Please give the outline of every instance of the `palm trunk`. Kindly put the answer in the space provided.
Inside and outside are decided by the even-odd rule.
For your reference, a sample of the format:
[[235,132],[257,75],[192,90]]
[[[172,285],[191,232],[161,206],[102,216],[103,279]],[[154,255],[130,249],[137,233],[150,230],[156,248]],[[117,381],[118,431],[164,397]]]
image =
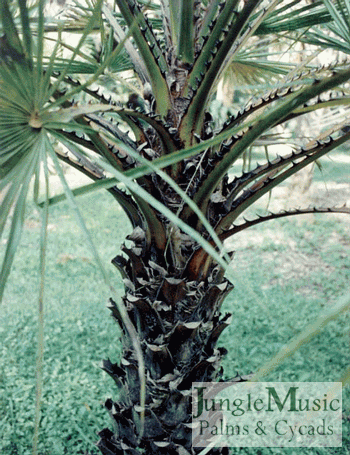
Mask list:
[[[187,274],[172,272],[170,266],[160,266],[149,257],[142,255],[142,236],[133,234],[134,246],[130,249],[122,248],[128,259],[118,255],[113,261],[122,273],[127,292],[123,298],[130,317],[139,335],[143,351],[146,373],[146,406],[143,433],[141,437],[140,404],[140,380],[133,348],[116,306],[112,299],[110,306],[112,314],[123,330],[123,354],[120,364],[113,364],[108,360],[103,362],[103,368],[114,380],[120,390],[119,401],[107,400],[106,406],[113,420],[113,429],[104,429],[100,434],[99,448],[104,455],[129,454],[143,453],[150,454],[197,454],[201,449],[191,449],[191,384],[196,381],[216,381],[222,378],[221,360],[227,350],[215,346],[222,331],[229,325],[230,314],[220,317],[219,310],[224,297],[230,292],[233,286],[224,278],[222,272],[213,266],[207,278],[201,281],[190,280]],[[212,449],[211,454],[227,453],[227,449]],[[142,231],[137,228],[133,233]],[[137,448],[145,449],[140,453]]]

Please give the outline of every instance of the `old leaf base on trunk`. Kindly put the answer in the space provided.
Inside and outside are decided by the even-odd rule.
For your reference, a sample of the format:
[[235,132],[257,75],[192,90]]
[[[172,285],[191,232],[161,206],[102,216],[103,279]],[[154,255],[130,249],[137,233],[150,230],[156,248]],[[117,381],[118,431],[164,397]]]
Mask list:
[[[123,352],[120,364],[114,364],[109,360],[103,361],[103,369],[113,378],[119,389],[118,401],[107,400],[106,406],[113,421],[113,428],[101,431],[98,446],[104,455],[128,454],[177,454],[181,455],[198,453],[202,450],[192,448],[191,425],[191,390],[193,382],[222,380],[222,368],[219,363],[226,352],[225,348],[216,346],[220,334],[230,324],[231,314],[220,316],[219,310],[223,300],[233,287],[217,267],[213,268],[208,278],[200,282],[190,281],[184,276],[180,278],[158,265],[148,257],[143,255],[142,241],[134,239],[134,247],[123,249],[128,258],[117,256],[113,262],[120,270],[124,278],[126,293],[123,298],[130,317],[139,334],[144,357],[146,373],[146,407],[144,411],[144,424],[142,433],[140,398],[140,380],[137,363],[129,336],[126,331],[115,302],[111,299],[109,308],[123,330]],[[211,454],[228,453],[227,449],[211,449]],[[237,376],[234,381],[245,381],[248,377]]]

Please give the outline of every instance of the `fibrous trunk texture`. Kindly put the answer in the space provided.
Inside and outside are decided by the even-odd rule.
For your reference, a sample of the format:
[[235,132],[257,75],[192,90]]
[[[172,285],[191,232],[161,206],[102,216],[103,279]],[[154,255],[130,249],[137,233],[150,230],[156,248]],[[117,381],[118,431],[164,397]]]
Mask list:
[[[131,236],[135,246],[122,249],[128,258],[117,256],[113,261],[123,274],[126,291],[124,299],[129,315],[139,335],[143,353],[146,371],[146,406],[143,433],[141,437],[140,380],[136,360],[130,339],[124,327],[115,302],[111,301],[110,307],[113,317],[117,320],[123,331],[123,354],[120,364],[114,364],[107,359],[103,365],[105,371],[113,378],[120,390],[118,401],[107,400],[106,406],[113,420],[113,428],[103,430],[100,434],[99,448],[104,455],[128,454],[177,454],[181,455],[198,453],[201,449],[193,449],[191,445],[191,388],[193,382],[221,380],[222,372],[220,361],[225,352],[224,348],[216,346],[218,338],[230,320],[230,315],[219,316],[219,308],[224,298],[231,290],[233,286],[224,278],[220,270],[214,267],[208,277],[202,281],[190,281],[185,275],[179,279],[178,274],[170,273],[165,266],[160,266],[151,255],[144,256],[142,248],[142,229],[136,228]],[[212,449],[211,454],[227,453],[227,449]]]

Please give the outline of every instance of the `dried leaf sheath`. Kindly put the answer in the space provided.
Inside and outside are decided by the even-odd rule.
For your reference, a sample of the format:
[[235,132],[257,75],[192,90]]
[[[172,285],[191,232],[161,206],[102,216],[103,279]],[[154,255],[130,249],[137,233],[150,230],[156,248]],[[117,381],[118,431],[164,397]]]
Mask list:
[[[37,15],[32,15],[25,1],[1,0],[0,75],[0,189],[5,191],[0,218],[0,235],[4,235],[6,222],[10,219],[10,234],[1,271],[0,295],[3,290],[20,237],[31,178],[38,175],[50,156],[66,191],[37,205],[46,207],[67,197],[82,227],[86,231],[73,196],[104,188],[112,194],[129,218],[132,229],[114,262],[126,290],[121,302],[112,297],[108,308],[122,331],[123,354],[119,363],[104,360],[103,368],[114,380],[119,390],[118,400],[107,399],[106,407],[111,417],[111,428],[101,431],[98,446],[104,455],[148,454],[193,455],[200,451],[191,446],[191,409],[190,392],[193,381],[216,381],[224,379],[221,364],[226,349],[217,347],[218,338],[231,321],[231,314],[220,315],[220,305],[234,287],[225,275],[225,267],[231,258],[222,256],[222,241],[249,227],[277,218],[308,213],[350,213],[347,207],[298,209],[233,224],[254,203],[299,170],[350,139],[345,114],[324,138],[318,135],[305,146],[289,154],[266,160],[248,171],[232,173],[232,166],[263,138],[270,137],[276,125],[290,126],[289,122],[320,109],[347,108],[349,104],[348,87],[350,71],[347,65],[336,63],[327,67],[311,67],[308,59],[302,71],[297,65],[284,66],[267,58],[278,33],[281,46],[283,33],[296,42],[300,35],[305,42],[334,45],[335,41],[325,39],[324,28],[310,31],[310,27],[332,21],[332,33],[339,38],[348,17],[328,1],[305,5],[294,2],[249,0],[207,1],[166,0],[145,2],[140,0],[116,0],[114,9],[101,0],[76,2],[62,28],[81,33],[77,46],[58,40],[51,55],[44,54],[45,31],[57,30],[57,24],[44,19],[41,1]],[[219,78],[230,64],[235,78],[235,95],[241,96],[237,82],[246,68],[257,70],[247,79],[254,82],[255,101],[246,104],[242,99],[238,113],[223,121],[213,117],[209,107]],[[92,183],[70,192],[57,158],[91,178]],[[124,80],[125,97],[119,73],[133,68],[137,78]],[[100,50],[88,40],[101,35]],[[228,453],[227,449],[211,449],[210,454]],[[237,376],[236,382],[248,380],[246,376]],[[87,243],[96,251],[88,234]],[[105,272],[96,253],[100,271]],[[57,140],[63,147],[54,149]],[[66,59],[63,51],[71,52]]]

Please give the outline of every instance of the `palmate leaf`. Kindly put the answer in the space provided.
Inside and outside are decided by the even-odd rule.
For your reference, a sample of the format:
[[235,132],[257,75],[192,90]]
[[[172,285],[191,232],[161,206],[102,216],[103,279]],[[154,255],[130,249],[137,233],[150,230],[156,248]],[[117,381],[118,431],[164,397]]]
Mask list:
[[349,23],[350,5],[348,1],[341,2],[340,0],[336,0],[335,2],[331,2],[328,0],[324,0],[325,5],[327,9],[333,20],[331,25],[329,23],[328,28],[334,33],[338,35],[347,42],[350,43],[350,27]]
[[348,54],[350,53],[350,27],[349,22],[350,8],[350,4],[348,0],[341,1],[339,0],[334,1],[324,0],[324,5],[333,21],[326,23],[322,29],[318,29],[312,28],[306,32],[302,39],[303,42],[327,49],[333,49],[336,51]]
[[[125,50],[129,57],[131,63],[132,61],[132,67],[129,69],[134,69],[140,78],[143,83],[148,82],[148,74],[147,69],[142,59],[141,60],[136,50],[133,45],[129,40],[125,40]],[[103,5],[102,10],[116,37],[118,41],[123,41],[126,35],[121,26],[116,19],[110,9],[107,5]],[[125,67],[114,65],[119,71],[123,70]]]
[[[65,98],[57,98],[53,103],[51,97],[57,90],[61,81],[69,71],[70,65],[88,33],[92,28],[99,10],[99,2],[71,59],[58,79],[51,85],[49,72],[54,68],[54,54],[50,59],[46,74],[43,70],[43,47],[39,45],[35,60],[31,54],[27,59],[16,58],[22,51],[20,38],[11,15],[4,20],[4,14],[10,14],[6,0],[2,5],[2,23],[10,39],[5,42],[6,47],[0,63],[0,140],[1,150],[0,154],[1,174],[0,188],[6,191],[2,207],[0,223],[0,236],[3,234],[7,219],[12,209],[13,214],[0,276],[0,299],[3,294],[5,285],[21,235],[24,220],[26,200],[32,178],[39,179],[41,165],[47,170],[47,160],[50,156],[65,188],[66,194],[74,209],[79,223],[87,237],[88,244],[94,254],[98,267],[118,304],[119,312],[132,341],[137,359],[141,385],[140,396],[140,403],[145,403],[145,387],[143,358],[137,335],[121,300],[117,298],[94,245],[77,208],[72,195],[66,183],[51,142],[49,132],[55,104],[59,105],[65,102]],[[37,395],[35,432],[33,444],[33,454],[37,453],[37,440],[40,416],[40,399],[42,387],[43,319],[43,284],[45,268],[46,230],[48,201],[44,204],[43,229],[41,239],[41,287],[39,299],[39,317],[40,321],[39,336]],[[42,34],[44,24],[42,18],[43,2],[39,8],[38,35]],[[31,52],[30,34],[25,32],[24,37],[26,50]],[[22,4],[23,24],[27,26],[25,10],[26,6]],[[79,86],[74,89],[75,94],[83,89]],[[38,193],[38,185],[34,184],[35,192]]]
[[223,75],[223,79],[224,83],[235,86],[238,90],[248,92],[250,96],[253,93],[261,93],[262,90],[267,91],[269,86],[276,84],[282,77],[287,75],[292,66],[289,64],[285,64],[274,61],[269,62],[263,61],[264,57],[262,54],[260,59],[253,60],[248,54],[241,59],[239,55],[234,59]]
[[[57,46],[51,56],[47,67],[43,67],[43,47],[38,45],[36,55],[28,55],[28,59],[17,59],[17,53],[22,55],[24,47],[29,53],[34,47],[30,41],[31,33],[25,32],[23,38],[25,44],[22,46],[20,35],[15,25],[15,21],[8,7],[8,0],[4,0],[1,5],[3,27],[6,32],[6,41],[3,48],[4,55],[0,63],[0,142],[1,150],[0,154],[1,176],[0,189],[6,190],[1,217],[1,234],[3,233],[6,218],[15,202],[13,221],[3,269],[6,276],[10,267],[10,259],[18,243],[23,220],[26,197],[31,179],[40,174],[40,167],[42,163],[46,166],[46,160],[51,153],[50,128],[57,116],[57,107],[64,103],[68,97],[84,90],[84,85],[76,87],[67,95],[60,96],[53,101],[51,97],[65,76],[69,72],[70,66],[93,26],[99,16],[101,0],[97,1],[94,10],[90,16],[84,32],[69,61],[65,66],[65,70],[51,85],[50,77],[55,66]],[[68,109],[66,117],[60,116],[60,127],[64,126],[75,117],[97,110],[93,106],[87,105],[82,112],[74,113]],[[44,25],[42,18],[43,3],[41,0],[39,10],[39,18],[36,31],[39,36],[43,35]],[[25,3],[19,0],[23,27],[28,27],[28,16]],[[113,51],[114,56],[123,48],[123,42]],[[95,73],[86,85],[90,85],[99,75]],[[108,61],[99,68],[100,74],[108,64]],[[2,277],[1,285],[3,290],[4,277]],[[56,132],[53,126],[52,133]]]
[[13,179],[6,191],[6,194],[1,206],[0,231],[0,235],[3,234],[7,219],[11,211],[13,211],[12,219],[10,222],[10,230],[5,253],[0,274],[0,298],[2,298],[7,278],[9,274],[16,250],[20,241],[22,229],[24,221],[25,211],[25,203],[29,188],[31,178],[38,164],[36,157],[31,154],[21,161],[21,170],[15,169],[17,180]]
[[[32,70],[32,55],[28,55],[31,50],[28,33],[24,33],[25,46],[22,45],[15,23],[11,14],[7,0],[1,3],[1,22],[6,35],[3,39],[1,51],[2,55],[0,66],[0,158],[1,173],[0,190],[5,190],[5,195],[2,205],[0,224],[0,236],[3,235],[7,217],[13,212],[4,260],[2,265],[0,279],[0,298],[2,297],[6,280],[9,274],[15,252],[19,243],[25,214],[25,203],[31,179],[37,171],[40,161],[39,154],[35,153],[37,148],[41,148],[40,134],[33,132],[29,124],[30,117],[35,109],[35,101],[32,96],[35,92],[34,85],[35,81]],[[28,18],[25,12],[25,7],[21,4],[22,27],[28,26]],[[24,48],[27,54],[24,58]],[[22,59],[17,57],[22,54]]]
[[[187,89],[191,88],[194,92],[186,114],[182,119],[180,130],[180,135],[187,146],[193,145],[190,134],[191,128],[198,134],[202,128],[205,106],[210,97],[219,77],[228,63],[236,57],[243,48],[246,52],[248,40],[260,30],[260,34],[271,33],[268,29],[264,32],[260,27],[267,24],[269,20],[276,22],[281,21],[281,30],[294,23],[293,27],[295,31],[306,26],[301,20],[300,14],[303,9],[293,8],[297,2],[293,1],[285,3],[279,0],[269,2],[265,5],[261,2],[252,0],[244,3],[241,10],[235,11],[236,2],[226,2],[222,10],[213,21],[210,27],[210,35],[205,39],[201,51],[190,72]],[[311,26],[314,20],[317,25],[324,20],[329,21],[330,17],[325,8],[318,4],[307,7],[304,16],[306,24],[309,20]],[[225,30],[225,24],[230,25]],[[317,12],[312,11],[317,7]],[[322,17],[326,14],[326,20]]]
[[275,9],[268,18],[266,18],[256,31],[256,35],[266,35],[284,32],[292,32],[298,30],[325,23],[329,23],[332,19],[322,0],[315,1],[306,5],[298,0],[292,0],[285,2],[280,2],[281,6]]
[[[248,67],[251,62],[238,60],[255,35],[273,28],[273,21],[283,30],[297,30],[297,15],[291,7],[298,3],[280,1],[204,2],[200,5],[206,12],[202,22],[196,17],[188,23],[190,17],[188,4],[196,4],[196,13],[201,11],[196,2],[161,1],[163,10],[173,14],[162,22],[170,29],[162,35],[159,28],[162,23],[159,17],[146,17],[141,8],[155,7],[152,11],[157,14],[159,4],[131,0],[117,0],[120,12],[105,8],[101,17],[102,2],[86,1],[82,8],[77,0],[74,7],[84,19],[78,46],[65,45],[72,55],[66,59],[58,59],[59,42],[51,56],[45,57],[42,45],[45,27],[43,15],[38,15],[36,35],[40,43],[37,47],[32,45],[29,33],[17,33],[16,28],[29,27],[24,3],[13,21],[4,21],[10,40],[3,43],[0,68],[0,127],[2,178],[1,184],[5,192],[5,213],[0,215],[0,225],[4,231],[7,215],[14,209],[5,263],[10,264],[23,222],[25,199],[31,177],[36,177],[35,191],[38,195],[38,177],[42,166],[47,170],[47,157],[52,160],[77,221],[113,296],[115,293],[76,203],[75,194],[103,188],[110,189],[130,217],[132,224],[144,232],[149,248],[137,261],[152,261],[152,255],[166,262],[167,234],[175,224],[193,239],[184,268],[179,271],[198,284],[210,287],[213,279],[221,280],[229,259],[223,257],[221,241],[229,234],[236,234],[229,225],[239,214],[267,191],[323,152],[328,145],[317,144],[315,149],[301,153],[295,165],[292,157],[266,163],[247,176],[238,177],[243,195],[240,199],[232,190],[232,203],[226,213],[220,212],[221,218],[215,218],[211,197],[237,159],[275,126],[318,108],[332,106],[331,101],[310,103],[320,94],[345,83],[350,77],[349,71],[326,76],[319,82],[308,76],[299,81],[303,86],[268,96],[267,100],[232,119],[217,133],[204,135],[201,126],[205,124],[205,113],[218,76],[231,58]],[[91,84],[100,83],[105,70],[110,68],[125,47],[134,66],[143,61],[137,71],[142,83],[149,80],[154,92],[144,111],[125,109],[106,99],[102,93],[93,93]],[[117,310],[129,334],[141,381],[141,407],[145,404],[144,346],[139,343],[142,330],[136,332],[136,324],[119,298],[115,298]],[[106,50],[101,61],[91,58],[84,47],[89,33],[102,28],[101,36],[116,34],[119,44]],[[70,190],[63,173],[58,158],[91,177],[96,182],[75,191]],[[326,19],[325,10],[319,2],[318,8],[294,9],[320,22]],[[214,49],[206,44],[205,31],[211,28],[219,37]],[[178,99],[172,97],[177,90],[172,78],[181,69],[185,83],[180,87]],[[173,198],[168,205],[161,202],[165,193],[156,189],[164,183]],[[45,228],[49,197],[46,183],[46,197],[43,205],[43,235]],[[194,170],[190,178],[181,180],[181,173],[189,163]],[[67,152],[55,152],[52,139],[60,140]],[[209,262],[219,265],[222,270],[215,276]],[[348,139],[346,134],[336,139],[330,148]],[[84,71],[91,71],[92,77],[78,79]],[[213,286],[208,294],[219,292],[222,282],[217,287]],[[135,134],[131,137],[127,136],[123,128],[132,129]],[[209,61],[201,56],[201,49],[211,55]],[[186,34],[180,36],[181,23],[186,25]],[[174,324],[174,332],[189,328]],[[340,94],[334,102],[338,106],[344,101]],[[224,31],[217,24],[221,21],[229,26]],[[130,194],[122,193],[120,182],[128,189]],[[42,236],[42,260],[44,256],[45,235]],[[258,71],[266,71],[260,54],[261,64]],[[76,81],[69,77],[72,72],[77,72]],[[234,5],[240,5],[238,15],[233,10]],[[167,283],[162,292],[173,289]],[[120,129],[116,117],[124,122]],[[92,102],[82,102],[83,95]],[[59,66],[61,73],[52,75]],[[176,7],[182,5],[179,17]],[[220,196],[216,208],[221,209]],[[28,54],[28,59],[18,58]],[[281,66],[276,72],[284,72]]]
[[[280,37],[271,37],[269,36],[264,39],[258,38],[254,38],[249,41],[249,48],[245,47],[236,53],[232,60],[223,73],[223,79],[225,84],[229,84],[241,91],[247,91],[249,95],[266,91],[280,87],[288,81],[291,81],[293,76],[302,72],[306,75],[307,71],[318,71],[311,63],[318,56],[320,51],[316,51],[308,57],[302,59],[299,65],[297,65],[293,53],[289,58],[289,63],[282,60],[291,48],[289,42],[283,43]],[[275,47],[279,48],[283,47],[283,52],[274,52],[271,50]],[[299,36],[303,36],[305,32],[301,31]],[[298,36],[295,40],[298,41]]]
[[319,46],[325,49],[332,49],[336,51],[346,53],[344,54],[349,54],[350,50],[350,44],[341,37],[337,37],[331,36],[326,32],[321,30],[311,31],[305,35],[305,37],[301,40],[304,42],[315,46]]

